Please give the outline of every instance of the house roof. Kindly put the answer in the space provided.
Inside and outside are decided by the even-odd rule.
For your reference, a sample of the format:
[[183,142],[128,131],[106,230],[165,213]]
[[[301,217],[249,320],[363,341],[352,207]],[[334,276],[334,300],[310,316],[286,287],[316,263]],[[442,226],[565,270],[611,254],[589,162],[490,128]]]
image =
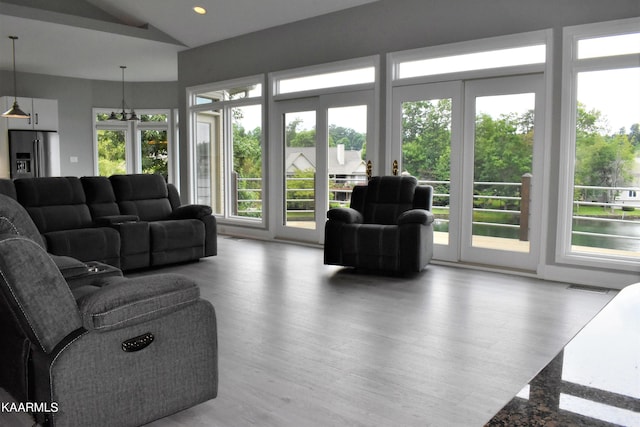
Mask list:
[[[329,147],[328,160],[328,170],[330,175],[366,175],[366,164],[361,155],[361,151],[357,150],[348,150],[344,149],[344,144],[337,147]],[[316,164],[316,151],[315,147],[289,147],[286,149],[285,164],[285,170],[289,173],[311,169],[315,170]]]

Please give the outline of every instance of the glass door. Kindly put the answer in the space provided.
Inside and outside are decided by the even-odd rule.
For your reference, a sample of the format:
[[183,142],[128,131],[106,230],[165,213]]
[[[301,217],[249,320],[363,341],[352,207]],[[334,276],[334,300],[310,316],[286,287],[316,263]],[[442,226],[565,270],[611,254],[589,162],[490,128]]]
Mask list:
[[432,211],[435,217],[434,228],[434,256],[439,259],[457,261],[459,257],[460,203],[460,180],[462,141],[462,81],[398,87],[393,90],[393,153],[391,158],[399,160],[399,173],[408,174],[417,178],[420,184],[430,185],[434,188],[433,207]]
[[541,113],[543,80],[541,75],[500,78],[400,86],[393,88],[392,144],[388,159],[398,161],[399,173],[415,176],[421,184],[433,185],[434,243],[434,259],[534,270],[537,265],[540,235],[542,147],[544,131]]
[[542,150],[544,127],[542,111],[543,93],[543,80],[541,75],[533,75],[469,81],[465,83],[465,120],[461,257],[463,261],[535,271],[538,262],[540,239]]
[[277,138],[281,141],[278,167],[280,178],[275,193],[281,202],[277,214],[276,237],[313,243],[323,243],[327,209],[336,206],[349,206],[351,190],[354,185],[366,183],[366,163],[367,135],[371,134],[372,95],[365,93],[347,93],[326,95],[299,100],[277,101],[276,106],[279,126]]

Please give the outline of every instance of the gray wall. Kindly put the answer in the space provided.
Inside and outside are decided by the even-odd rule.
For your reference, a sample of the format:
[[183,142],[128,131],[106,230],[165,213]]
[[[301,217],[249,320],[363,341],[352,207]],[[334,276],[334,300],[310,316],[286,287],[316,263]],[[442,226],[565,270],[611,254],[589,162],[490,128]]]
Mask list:
[[[58,99],[59,127],[61,158],[61,174],[67,176],[82,176],[94,174],[92,108],[117,108],[121,105],[122,82],[101,81],[24,73],[17,73],[18,96],[35,98]],[[177,108],[177,82],[156,82],[152,83],[125,83],[125,98],[128,104],[132,104],[138,110],[144,108]],[[0,95],[13,95],[13,73],[0,71]],[[70,156],[78,157],[78,163],[70,163]]]
[[[381,54],[381,112],[379,134],[383,140],[386,134],[385,117],[386,94],[385,79],[386,66],[384,54],[395,51],[551,28],[554,32],[553,106],[560,106],[562,27],[581,24],[640,16],[640,2],[636,0],[382,0],[377,2],[299,22],[270,29],[181,52],[178,57],[180,121],[185,124],[186,87],[245,76],[372,55]],[[557,188],[559,180],[560,128],[559,109],[554,109],[551,127],[552,134],[550,187]],[[549,219],[549,243],[547,264],[554,264],[557,216],[553,213]],[[181,151],[182,182],[187,183],[186,151]],[[554,191],[548,201],[551,212],[557,212],[557,202]],[[186,131],[183,125],[180,130],[182,141],[186,141]],[[381,140],[380,158],[383,159],[385,141]]]

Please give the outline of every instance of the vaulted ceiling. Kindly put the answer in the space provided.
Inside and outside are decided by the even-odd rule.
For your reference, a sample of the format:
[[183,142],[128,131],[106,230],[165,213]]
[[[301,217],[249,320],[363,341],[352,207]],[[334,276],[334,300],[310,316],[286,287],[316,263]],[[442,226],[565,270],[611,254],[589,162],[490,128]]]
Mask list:
[[[177,55],[179,51],[276,26],[372,2],[376,0],[197,0],[190,2],[175,0],[0,0],[0,70],[11,70],[11,36],[20,37],[16,42],[16,62],[18,71],[99,80],[119,80],[121,76],[120,65],[127,65],[126,81],[177,81]],[[192,8],[198,4],[208,11],[203,15],[197,15]]]

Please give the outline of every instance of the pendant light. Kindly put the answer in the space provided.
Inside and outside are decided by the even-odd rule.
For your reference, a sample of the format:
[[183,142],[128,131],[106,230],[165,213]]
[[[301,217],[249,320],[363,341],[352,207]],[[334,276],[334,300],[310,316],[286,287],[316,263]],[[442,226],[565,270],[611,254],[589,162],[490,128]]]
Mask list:
[[114,111],[113,110],[107,120],[134,121],[140,120],[136,114],[134,109],[132,108],[128,118],[125,109],[126,104],[125,103],[125,89],[124,70],[128,67],[124,66],[120,66],[122,73],[122,110],[119,114]]
[[16,36],[8,36],[12,40],[13,52],[13,72],[14,94],[14,99],[13,106],[8,110],[1,115],[2,117],[26,119],[30,118],[30,115],[21,110],[17,102],[17,84],[15,58],[15,40],[19,38]]

